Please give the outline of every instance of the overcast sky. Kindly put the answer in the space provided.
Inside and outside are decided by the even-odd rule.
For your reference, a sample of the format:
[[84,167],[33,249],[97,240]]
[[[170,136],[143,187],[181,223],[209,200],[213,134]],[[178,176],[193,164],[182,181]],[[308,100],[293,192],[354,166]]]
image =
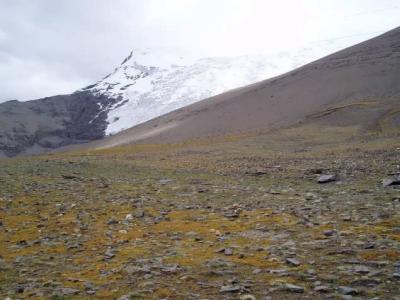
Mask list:
[[396,0],[221,0],[0,0],[0,102],[12,99],[27,100],[56,94],[69,93],[101,78],[111,72],[133,48],[156,47],[175,47],[195,50],[207,56],[228,56],[251,53],[271,53],[313,45],[321,41],[339,39],[352,44],[355,38],[360,41],[399,26],[400,1]]

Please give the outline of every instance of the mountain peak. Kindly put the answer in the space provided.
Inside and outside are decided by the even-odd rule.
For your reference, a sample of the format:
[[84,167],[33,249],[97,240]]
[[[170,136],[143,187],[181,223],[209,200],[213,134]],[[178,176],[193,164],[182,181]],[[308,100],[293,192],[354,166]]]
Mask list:
[[121,65],[123,65],[131,59],[133,55],[133,51],[131,51],[129,55],[122,61]]

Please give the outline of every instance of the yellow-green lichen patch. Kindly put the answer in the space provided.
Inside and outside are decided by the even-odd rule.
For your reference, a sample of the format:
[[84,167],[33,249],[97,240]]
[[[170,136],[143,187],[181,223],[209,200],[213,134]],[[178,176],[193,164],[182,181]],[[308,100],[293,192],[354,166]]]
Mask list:
[[399,260],[400,258],[400,251],[395,249],[386,249],[382,250],[368,250],[362,251],[359,255],[359,257],[365,260],[370,261],[374,261],[387,260],[395,262]]

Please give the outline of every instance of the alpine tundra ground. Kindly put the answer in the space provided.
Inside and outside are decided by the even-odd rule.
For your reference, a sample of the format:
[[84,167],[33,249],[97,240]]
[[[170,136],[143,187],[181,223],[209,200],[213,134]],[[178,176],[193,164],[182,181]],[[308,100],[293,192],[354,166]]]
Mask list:
[[[260,134],[198,140],[179,144],[130,146],[105,150],[5,159],[0,162],[0,294],[3,299],[129,299],[400,299],[400,191],[395,184],[400,162],[399,132],[361,132],[357,127],[326,127],[305,125]],[[382,179],[393,179],[385,182],[387,186],[382,185]]]

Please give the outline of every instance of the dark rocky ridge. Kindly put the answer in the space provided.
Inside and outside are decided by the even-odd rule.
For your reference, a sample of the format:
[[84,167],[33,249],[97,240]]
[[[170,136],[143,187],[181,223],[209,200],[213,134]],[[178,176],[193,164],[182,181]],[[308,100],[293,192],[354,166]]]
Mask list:
[[14,100],[0,104],[0,156],[13,156],[19,154],[33,154],[42,152],[66,145],[84,142],[102,138],[106,127],[106,112],[100,112],[99,102],[105,106],[116,101],[102,96],[95,96],[88,92],[77,92],[69,95],[59,95],[26,102],[21,102]]

